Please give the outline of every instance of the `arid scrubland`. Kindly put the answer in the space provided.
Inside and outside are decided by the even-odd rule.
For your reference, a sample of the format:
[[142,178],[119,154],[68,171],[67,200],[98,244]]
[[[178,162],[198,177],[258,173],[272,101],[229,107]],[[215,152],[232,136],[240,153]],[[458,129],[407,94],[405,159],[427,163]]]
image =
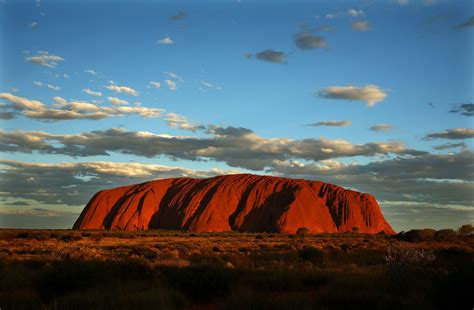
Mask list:
[[312,309],[316,308],[341,309],[365,307],[384,309],[414,308],[443,309],[449,308],[472,307],[474,242],[472,231],[466,226],[458,231],[446,230],[418,230],[391,236],[350,233],[319,235],[302,234],[297,235],[240,233],[194,233],[175,231],[149,231],[133,232],[111,231],[27,230],[0,230],[0,308],[5,309],[129,309],[172,309],[176,308],[199,309]]

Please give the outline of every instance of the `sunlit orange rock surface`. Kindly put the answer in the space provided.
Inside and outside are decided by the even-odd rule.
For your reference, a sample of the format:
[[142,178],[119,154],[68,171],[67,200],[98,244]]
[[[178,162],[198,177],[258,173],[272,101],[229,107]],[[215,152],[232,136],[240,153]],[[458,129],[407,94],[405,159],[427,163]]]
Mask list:
[[243,174],[212,177],[207,179],[179,178],[159,180],[100,191],[91,199],[75,223],[73,229],[110,229],[133,230],[160,229],[186,230],[200,232],[238,231],[295,233],[299,228],[306,227],[312,233],[326,233],[351,231],[356,227],[360,233],[376,233],[383,232],[393,235],[394,231],[384,218],[379,205],[372,195],[349,190],[331,184],[315,181]]

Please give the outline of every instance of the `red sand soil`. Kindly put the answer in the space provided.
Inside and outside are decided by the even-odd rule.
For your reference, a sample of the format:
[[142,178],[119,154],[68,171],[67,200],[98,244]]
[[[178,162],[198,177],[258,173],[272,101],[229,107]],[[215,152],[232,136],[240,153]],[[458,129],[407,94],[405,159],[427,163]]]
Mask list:
[[244,174],[216,176],[206,179],[178,178],[159,180],[102,191],[98,192],[89,202],[73,226],[74,229],[109,229],[132,230],[161,229],[184,230],[200,232],[240,231],[294,233],[301,227],[306,227],[310,233],[322,233],[345,232],[357,228],[360,233],[395,233],[383,216],[379,205],[372,195],[345,189],[334,185],[316,181]]

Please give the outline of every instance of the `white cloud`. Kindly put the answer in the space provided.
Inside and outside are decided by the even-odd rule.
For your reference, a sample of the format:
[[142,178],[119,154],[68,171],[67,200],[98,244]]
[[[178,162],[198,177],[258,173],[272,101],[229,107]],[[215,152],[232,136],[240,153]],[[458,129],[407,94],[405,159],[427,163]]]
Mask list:
[[21,97],[13,95],[9,93],[0,93],[0,99],[3,99],[9,101],[13,105],[12,107],[17,110],[30,109],[34,110],[43,109],[44,105],[39,101],[35,100],[31,100]]
[[466,128],[455,128],[451,129],[448,129],[444,131],[431,133],[425,136],[424,138],[425,140],[440,139],[469,139],[474,138],[474,129]]
[[221,87],[205,81],[203,80],[200,81],[201,86],[202,86],[208,89],[218,90],[222,90],[222,88]]
[[126,86],[119,86],[117,85],[111,81],[110,82],[111,84],[105,87],[108,89],[118,93],[125,93],[134,96],[138,96],[139,94],[136,90],[130,87]]
[[353,100],[360,101],[366,101],[368,107],[372,107],[379,102],[384,100],[388,94],[385,92],[376,85],[370,84],[362,87],[352,86],[353,85],[345,86],[332,86],[323,89],[316,93],[319,97],[331,99]]
[[157,43],[164,45],[170,45],[174,43],[174,41],[168,36],[162,39],[157,41]]
[[0,112],[4,113],[9,113],[13,110],[26,117],[46,121],[54,121],[78,119],[101,119],[135,114],[145,118],[155,117],[159,117],[165,110],[156,108],[117,106],[98,106],[91,103],[80,101],[68,101],[61,97],[54,97],[55,104],[47,106],[39,101],[31,100],[13,95],[9,93],[0,93],[0,98],[10,102],[10,105],[0,105]]
[[163,72],[171,78],[174,79],[178,80],[179,82],[183,82],[183,78],[177,74],[173,72]]
[[349,9],[347,12],[348,15],[352,17],[360,17],[365,15],[363,11],[361,10],[353,9]]
[[44,84],[42,82],[38,81],[33,81],[33,84],[36,86],[40,87]]
[[32,22],[30,25],[31,28],[36,28],[38,24],[37,22]]
[[340,127],[344,127],[352,125],[352,122],[348,120],[344,120],[342,121],[321,121],[319,122],[306,125],[305,126],[317,127],[320,126],[327,126]]
[[390,131],[393,127],[392,125],[388,124],[377,124],[370,127],[369,130],[374,131],[379,131],[386,132]]
[[95,76],[96,75],[98,75],[98,71],[97,73],[96,71],[92,69],[89,69],[84,71],[85,72]]
[[[291,159],[316,161],[357,156],[370,156],[392,154],[415,154],[420,152],[407,149],[403,143],[395,141],[383,142],[371,142],[363,144],[353,144],[344,140],[332,140],[323,138],[294,140],[286,138],[266,138],[256,135],[252,130],[244,128],[195,125],[182,116],[176,114],[168,113],[165,118],[170,126],[192,131],[207,129],[206,133],[213,136],[193,137],[164,135],[148,132],[145,136],[143,132],[130,131],[120,128],[114,128],[103,131],[98,130],[76,134],[59,135],[42,132],[30,132],[24,131],[10,132],[2,131],[0,137],[0,149],[4,151],[16,151],[27,152],[38,151],[49,154],[61,154],[73,156],[85,156],[108,155],[113,152],[149,157],[162,156],[168,156],[174,159],[195,160],[205,159],[223,162],[232,167],[240,167],[253,170],[262,170],[270,166],[273,160],[287,160]],[[26,143],[24,137],[34,138],[35,143]],[[134,109],[131,107],[120,107],[119,108]]]
[[40,65],[52,68],[54,68],[59,64],[57,63],[64,60],[65,59],[61,57],[56,55],[50,55],[48,52],[44,51],[39,51],[37,55],[34,56],[26,57],[26,61],[29,63]]
[[[241,171],[231,170],[212,169],[206,170],[194,170],[178,167],[153,164],[122,162],[110,162],[106,161],[86,162],[47,163],[11,161],[0,161],[0,171],[2,175],[0,182],[1,189],[0,196],[9,200],[20,199],[31,202],[31,205],[39,203],[51,204],[55,205],[60,204],[83,207],[92,196],[99,190],[124,185],[124,183],[140,183],[152,180],[179,177],[205,178],[217,175],[238,173]],[[0,205],[0,215],[3,210]]]
[[165,80],[164,82],[169,89],[169,90],[173,91],[177,90],[177,86],[176,82],[175,82],[171,80]]
[[162,86],[161,85],[159,82],[151,81],[150,81],[150,83],[154,88],[158,89]]
[[192,123],[184,116],[173,113],[168,113],[166,116],[165,120],[170,127],[174,127],[194,132],[198,130],[203,130],[206,128],[202,125]]
[[59,91],[62,89],[58,86],[56,86],[49,84],[48,83],[47,88],[54,91]]
[[366,31],[371,29],[372,28],[369,22],[367,21],[355,21],[351,23],[351,27],[356,30],[361,31]]
[[108,101],[112,104],[117,105],[128,105],[129,103],[128,101],[124,100],[114,97],[108,97]]
[[82,91],[87,94],[92,95],[90,96],[101,97],[102,95],[102,93],[98,91],[93,91],[89,88],[85,88],[87,89],[83,89]]

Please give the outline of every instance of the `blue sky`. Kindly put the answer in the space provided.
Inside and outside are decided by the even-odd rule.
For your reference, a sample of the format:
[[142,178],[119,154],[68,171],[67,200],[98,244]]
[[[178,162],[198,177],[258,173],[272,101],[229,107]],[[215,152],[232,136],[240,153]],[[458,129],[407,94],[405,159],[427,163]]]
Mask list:
[[[473,220],[472,167],[473,110],[472,63],[473,6],[471,1],[212,1],[199,3],[188,1],[7,1],[0,3],[1,49],[0,96],[3,112],[1,144],[2,174],[2,227],[44,226],[65,227],[72,224],[69,212],[79,212],[93,190],[81,177],[92,178],[97,189],[168,176],[192,175],[201,177],[236,171],[318,179],[374,194],[396,230],[418,227],[455,227]],[[90,116],[91,110],[76,110],[73,101],[105,108],[129,107],[161,110],[153,116],[115,110],[100,110],[101,116]],[[163,146],[145,143],[129,148],[125,146],[145,138],[137,132],[178,137],[170,143],[170,151],[162,152]],[[132,161],[152,170],[125,174],[104,172],[99,163],[120,163],[125,170]],[[58,173],[65,165],[72,165],[67,173],[71,178],[63,191],[57,191],[44,175]],[[230,127],[250,129],[246,135],[218,134],[216,128],[225,129]],[[41,186],[32,184],[29,192],[11,190],[22,181],[41,180]],[[43,106],[34,110],[17,104],[18,98],[40,101]],[[195,148],[184,150],[181,144],[174,146],[176,140],[188,139]],[[163,169],[145,165],[160,165],[188,169],[164,173]],[[348,121],[345,126],[326,126],[328,121]],[[118,145],[108,146],[104,143],[112,134]],[[75,115],[50,117],[65,111]],[[112,128],[120,128],[121,132],[105,133]],[[71,201],[70,188],[78,188]],[[128,91],[116,92],[117,87],[128,87]],[[94,168],[78,165],[94,162]],[[298,35],[308,40],[298,44]],[[72,141],[70,136],[87,135]],[[256,156],[265,164],[255,164]],[[22,176],[11,181],[9,175]],[[216,148],[214,138],[222,142]]]

